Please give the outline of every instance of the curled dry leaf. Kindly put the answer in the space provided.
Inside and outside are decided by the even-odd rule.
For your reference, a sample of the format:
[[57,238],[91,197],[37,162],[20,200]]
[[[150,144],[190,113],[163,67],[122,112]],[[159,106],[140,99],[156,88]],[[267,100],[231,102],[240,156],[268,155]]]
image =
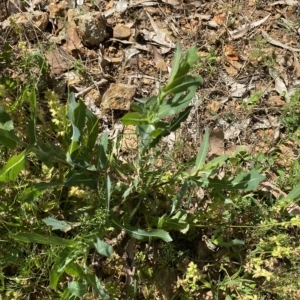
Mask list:
[[230,35],[232,40],[238,39],[246,35],[249,30],[253,28],[257,27],[262,24],[269,18],[270,14],[268,15],[262,19],[248,24],[243,25],[237,29],[233,31],[228,31]]

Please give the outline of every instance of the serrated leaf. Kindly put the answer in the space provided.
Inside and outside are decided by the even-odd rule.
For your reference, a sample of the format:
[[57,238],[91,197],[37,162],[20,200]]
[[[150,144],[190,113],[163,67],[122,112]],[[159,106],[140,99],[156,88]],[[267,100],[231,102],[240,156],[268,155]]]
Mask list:
[[172,240],[168,232],[165,231],[160,229],[157,229],[149,231],[144,230],[129,226],[130,225],[122,225],[117,221],[115,219],[111,219],[112,222],[117,228],[124,229],[129,235],[138,240],[142,240],[152,238],[159,238],[165,241],[166,242],[171,242]]
[[50,217],[42,219],[42,220],[45,224],[53,228],[51,229],[54,230],[60,230],[64,232],[66,232],[70,230],[76,226],[79,226],[80,224],[79,222],[75,223],[67,222],[63,220],[58,220],[54,218]]
[[209,132],[207,128],[205,131],[205,132],[199,151],[196,158],[195,168],[195,172],[196,172],[201,169],[205,162],[206,156],[207,156],[207,152],[209,147]]
[[94,243],[95,248],[98,253],[106,257],[110,257],[111,256],[113,252],[113,248],[110,245],[103,241],[98,238],[97,239],[96,243]]
[[62,238],[54,236],[49,236],[33,233],[24,233],[20,232],[20,233],[13,234],[13,233],[10,234],[11,238],[15,239],[16,240],[28,243],[35,243],[48,245],[67,246],[75,246],[77,245],[77,241],[71,240],[62,239]]
[[4,167],[0,171],[0,182],[14,181],[17,177],[20,172],[25,168],[26,158],[26,150],[25,150],[19,154],[10,158]]

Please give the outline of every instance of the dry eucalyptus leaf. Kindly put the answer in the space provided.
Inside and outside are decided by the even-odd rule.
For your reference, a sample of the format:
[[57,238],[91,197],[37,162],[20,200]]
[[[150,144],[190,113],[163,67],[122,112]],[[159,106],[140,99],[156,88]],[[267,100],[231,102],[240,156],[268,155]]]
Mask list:
[[166,35],[163,31],[159,29],[155,22],[148,12],[146,12],[147,15],[150,21],[151,25],[154,30],[156,34],[152,36],[152,40],[156,42],[157,43],[170,48],[174,48],[175,47],[174,43],[173,43],[168,39]]
[[266,31],[263,30],[261,31],[264,38],[271,44],[288,50],[293,51],[298,51],[296,52],[300,51],[300,49],[291,47],[284,44],[272,38],[268,35]]
[[237,29],[233,31],[229,31],[229,33],[231,37],[232,40],[238,39],[246,35],[249,30],[255,27],[257,27],[262,24],[269,18],[270,14],[267,15],[267,16],[260,20],[253,22],[252,23],[243,25]]
[[288,90],[284,82],[280,77],[278,73],[277,73],[275,69],[271,68],[269,68],[269,72],[270,76],[274,79],[275,83],[275,89],[280,95],[284,94],[286,95]]
[[295,5],[299,4],[299,1],[295,0],[285,0],[281,1],[277,1],[269,5],[272,6],[277,5],[279,4],[283,4],[284,6],[284,4],[292,6]]

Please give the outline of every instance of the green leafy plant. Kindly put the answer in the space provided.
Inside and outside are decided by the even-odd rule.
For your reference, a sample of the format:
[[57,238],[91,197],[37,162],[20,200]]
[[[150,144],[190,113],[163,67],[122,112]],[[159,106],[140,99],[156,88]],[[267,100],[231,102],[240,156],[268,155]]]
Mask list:
[[[265,170],[261,163],[249,164],[250,156],[240,153],[233,157],[223,155],[210,160],[207,156],[209,145],[209,129],[205,130],[197,155],[184,162],[175,164],[171,154],[164,151],[164,137],[177,130],[187,118],[192,108],[191,102],[203,81],[201,77],[189,75],[198,58],[196,46],[192,47],[184,54],[178,44],[169,81],[158,89],[157,95],[143,99],[137,99],[132,105],[132,110],[120,119],[125,126],[134,126],[138,144],[136,157],[120,156],[122,134],[113,139],[105,132],[99,133],[99,121],[81,99],[76,100],[74,94],[70,94],[67,104],[60,103],[58,96],[51,92],[43,94],[48,105],[42,115],[37,84],[26,83],[15,103],[8,103],[0,109],[0,131],[1,157],[0,184],[5,200],[0,203],[1,225],[3,244],[0,259],[2,263],[0,277],[4,297],[21,297],[34,285],[44,298],[57,299],[128,297],[136,298],[142,292],[138,282],[145,280],[149,282],[148,295],[158,288],[150,283],[154,275],[158,282],[166,268],[172,268],[172,273],[178,277],[176,294],[193,300],[202,289],[210,289],[217,295],[219,290],[234,297],[243,293],[247,296],[254,289],[248,276],[256,274],[253,268],[243,273],[240,266],[230,265],[232,260],[237,258],[245,245],[246,234],[240,228],[264,232],[278,227],[282,232],[286,226],[299,226],[297,218],[278,220],[269,203],[259,203],[256,187],[266,178],[259,173]],[[135,260],[140,264],[131,289],[119,285],[119,278],[123,268],[122,254],[129,242],[135,242],[140,248]],[[219,249],[232,252],[213,264],[205,266],[207,271],[202,271],[196,259],[185,266],[179,263],[193,254],[187,243],[187,239],[203,242],[209,256],[218,254]],[[278,242],[286,241],[287,236],[283,235],[261,241],[258,252],[253,248],[247,258],[250,263],[259,256],[268,258],[266,253]],[[2,77],[1,82],[1,97],[14,92],[17,87],[16,81]],[[299,196],[300,190],[297,186],[288,195],[286,200],[293,200]],[[291,260],[293,252],[287,248],[283,254],[279,246],[276,252]],[[150,252],[158,245],[160,258],[151,258]],[[43,64],[39,57],[30,57],[28,64]],[[212,266],[224,274],[222,278],[210,271]],[[198,193],[205,190],[204,205],[199,199]],[[6,246],[12,250],[9,256],[2,255]],[[21,123],[18,117],[20,110],[25,121]],[[49,119],[47,126],[42,116]],[[42,277],[43,284],[36,284]],[[17,279],[10,275],[18,273]],[[257,267],[264,265],[256,262]]]

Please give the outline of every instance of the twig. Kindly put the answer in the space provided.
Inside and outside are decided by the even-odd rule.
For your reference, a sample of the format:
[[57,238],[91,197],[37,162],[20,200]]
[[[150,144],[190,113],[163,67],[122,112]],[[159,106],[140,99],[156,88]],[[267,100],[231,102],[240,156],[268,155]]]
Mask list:
[[106,84],[108,81],[105,79],[101,79],[100,81],[95,83],[89,87],[77,93],[75,93],[75,97],[76,99],[84,95],[94,88],[95,87],[96,87]]

